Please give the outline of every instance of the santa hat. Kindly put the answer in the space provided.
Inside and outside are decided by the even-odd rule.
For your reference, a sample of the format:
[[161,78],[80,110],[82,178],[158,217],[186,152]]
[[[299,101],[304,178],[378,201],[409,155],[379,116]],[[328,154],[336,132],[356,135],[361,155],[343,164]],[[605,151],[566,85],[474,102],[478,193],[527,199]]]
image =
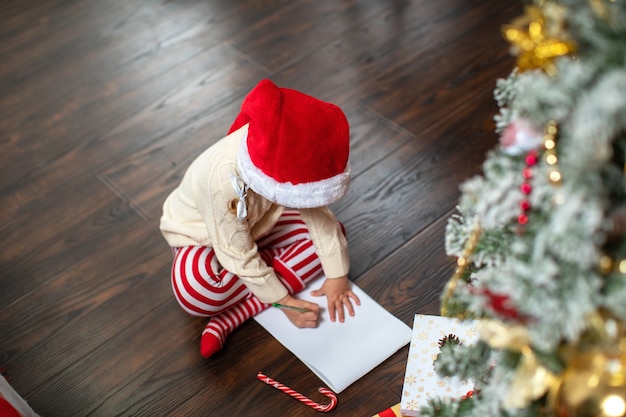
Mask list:
[[231,127],[229,134],[248,123],[247,137],[242,141],[238,156],[238,169],[243,180],[254,192],[277,204],[292,208],[308,208],[325,206],[341,198],[346,192],[349,185],[350,167],[348,162],[349,150],[349,127],[346,117],[339,107],[291,89],[279,88],[269,80],[263,80],[244,98],[240,113]]

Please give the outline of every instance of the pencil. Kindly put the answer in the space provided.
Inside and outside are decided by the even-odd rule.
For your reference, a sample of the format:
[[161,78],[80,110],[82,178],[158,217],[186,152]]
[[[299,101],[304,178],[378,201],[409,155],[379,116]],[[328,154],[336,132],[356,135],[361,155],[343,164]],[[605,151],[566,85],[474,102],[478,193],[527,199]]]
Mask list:
[[283,305],[278,303],[273,303],[272,306],[277,308],[290,310],[302,313],[306,313],[311,311],[313,311],[307,308],[294,306],[287,305]]

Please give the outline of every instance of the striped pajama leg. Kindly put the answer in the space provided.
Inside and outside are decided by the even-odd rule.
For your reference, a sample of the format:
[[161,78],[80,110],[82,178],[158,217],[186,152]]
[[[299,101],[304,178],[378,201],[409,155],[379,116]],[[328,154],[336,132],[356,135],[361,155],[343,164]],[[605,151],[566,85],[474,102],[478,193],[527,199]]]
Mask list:
[[[269,306],[251,294],[238,277],[222,268],[219,264],[211,248],[194,246],[181,248],[176,251],[172,275],[172,283],[175,296],[183,309],[193,315],[212,317],[202,334],[201,345],[201,356],[209,357],[221,349],[228,334],[248,319]],[[279,278],[291,294],[302,290],[307,282],[320,276],[322,268],[305,225],[300,219],[298,211],[286,211],[270,235],[262,239],[258,243],[260,254],[265,261],[275,269]]]

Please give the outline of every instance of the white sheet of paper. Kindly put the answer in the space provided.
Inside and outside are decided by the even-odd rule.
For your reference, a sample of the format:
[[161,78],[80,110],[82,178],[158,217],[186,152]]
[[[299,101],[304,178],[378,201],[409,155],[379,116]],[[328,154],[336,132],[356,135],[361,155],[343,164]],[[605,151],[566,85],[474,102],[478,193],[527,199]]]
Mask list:
[[355,284],[351,283],[354,293],[360,298],[361,306],[355,306],[355,317],[347,316],[344,323],[330,321],[326,303],[326,297],[313,297],[309,292],[320,287],[325,278],[321,277],[308,285],[297,297],[301,299],[317,303],[320,307],[320,316],[317,328],[297,329],[286,317],[283,312],[276,308],[270,308],[255,316],[256,321],[314,372],[334,393],[339,393],[383,362],[410,341],[412,332],[411,328],[382,307]]

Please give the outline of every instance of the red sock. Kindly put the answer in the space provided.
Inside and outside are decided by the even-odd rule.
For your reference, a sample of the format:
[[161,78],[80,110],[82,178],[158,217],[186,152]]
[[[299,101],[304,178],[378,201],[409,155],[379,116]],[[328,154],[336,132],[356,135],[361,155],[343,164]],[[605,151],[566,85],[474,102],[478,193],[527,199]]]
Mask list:
[[204,330],[202,334],[200,350],[203,357],[208,358],[220,350],[224,344],[227,336],[244,322],[269,306],[270,305],[262,303],[259,299],[254,296],[250,296],[243,301],[237,304],[220,314],[211,318]]
[[[302,290],[308,282],[314,279],[322,273],[321,265],[315,254],[312,241],[303,241],[293,246],[279,257],[269,258],[270,253],[266,254],[277,274],[277,276],[291,295]],[[228,335],[247,320],[270,306],[263,303],[256,297],[252,295],[243,301],[223,312],[211,318],[202,334],[200,351],[203,357],[208,358],[220,350],[223,346]]]
[[[201,338],[200,349],[201,355],[206,358],[210,357],[222,348],[228,335],[247,320],[267,308],[270,304],[264,304],[256,297],[252,295],[243,301],[237,304],[225,311],[211,318],[203,331]],[[288,272],[286,271],[279,271],[278,277],[283,283],[291,294],[299,291],[304,287],[304,283],[293,272],[289,273],[285,273],[286,277],[281,276],[280,272]]]

